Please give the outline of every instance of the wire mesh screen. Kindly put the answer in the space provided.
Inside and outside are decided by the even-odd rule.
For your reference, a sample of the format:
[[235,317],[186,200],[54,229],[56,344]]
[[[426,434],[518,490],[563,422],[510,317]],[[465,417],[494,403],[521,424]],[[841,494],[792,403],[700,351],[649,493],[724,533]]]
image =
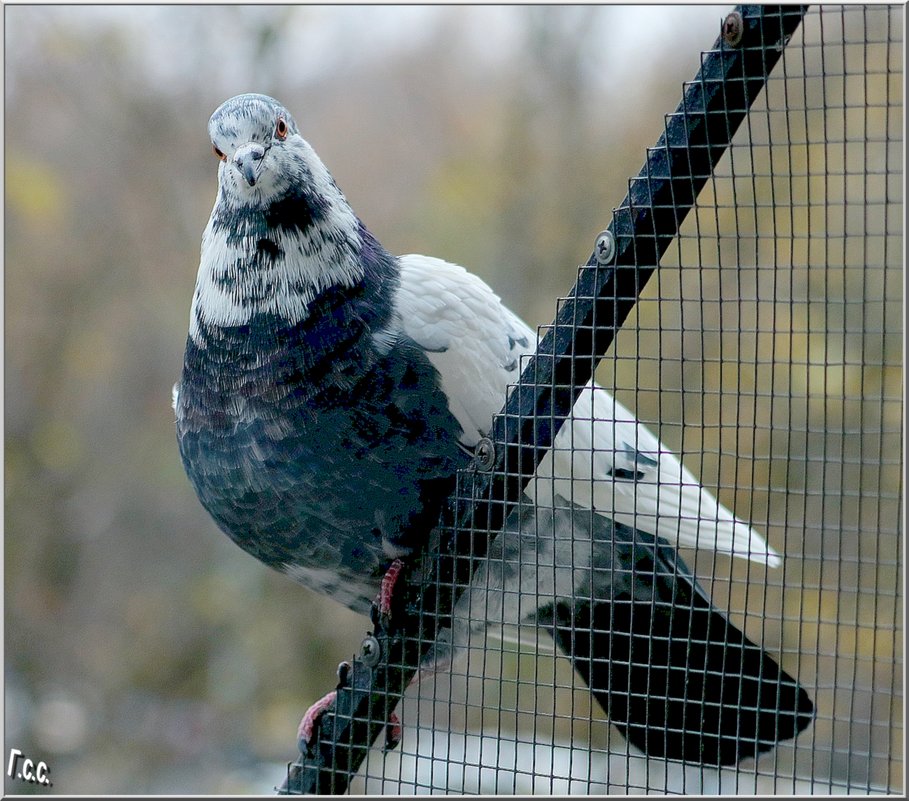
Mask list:
[[[565,429],[529,485],[503,536],[495,540],[456,611],[452,630],[439,634],[433,666],[425,664],[398,709],[404,736],[394,750],[371,749],[350,787],[352,792],[567,793],[765,793],[901,792],[903,781],[902,595],[903,309],[903,7],[817,6],[809,10],[595,374],[600,389],[581,397],[570,432]],[[786,679],[795,678],[814,703],[814,719],[795,737],[781,737],[767,753],[737,761],[673,758],[670,738],[693,724],[667,716],[665,741],[651,738],[646,756],[615,695],[590,693],[599,671],[616,670],[641,657],[635,647],[599,662],[592,642],[624,615],[655,615],[681,600],[675,589],[664,599],[660,587],[696,586],[689,569],[704,592],[684,590],[689,611],[706,599],[789,675],[775,680],[780,699],[793,692]],[[721,505],[673,505],[656,495],[650,520],[640,507],[622,514],[621,492],[647,492],[647,470],[661,471],[665,452],[687,467],[673,481],[707,489]],[[779,562],[755,540],[731,556],[718,540],[724,508],[735,514],[731,537],[752,528],[780,557]],[[611,444],[583,434],[583,419],[615,427]],[[653,624],[649,654],[684,634]],[[650,536],[672,539],[653,521],[676,515],[673,548]],[[585,603],[586,616],[564,608],[564,586]],[[649,704],[647,687],[630,687],[624,705]],[[584,638],[594,653],[586,660],[564,656]],[[686,647],[717,639],[692,625]],[[605,624],[595,611],[605,585],[610,612]],[[625,407],[656,438],[652,441],[625,418]],[[706,681],[722,684],[730,677],[707,669]],[[755,712],[741,696],[739,718]],[[737,644],[727,631],[719,647]],[[694,667],[681,686],[696,682]]]

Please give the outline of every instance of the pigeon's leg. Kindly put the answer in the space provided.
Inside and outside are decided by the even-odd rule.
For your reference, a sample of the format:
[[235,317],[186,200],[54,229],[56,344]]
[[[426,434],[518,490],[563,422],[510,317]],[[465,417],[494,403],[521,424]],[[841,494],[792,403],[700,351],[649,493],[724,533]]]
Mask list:
[[373,607],[373,624],[387,630],[391,618],[392,606],[394,599],[394,589],[404,565],[401,559],[396,558],[391,564],[383,577],[378,595]]
[[388,751],[394,749],[399,744],[402,737],[402,725],[400,719],[394,711],[389,716],[386,726],[386,740],[384,750]]
[[403,562],[397,558],[392,562],[382,580],[378,601],[380,614],[387,616],[391,614],[391,609],[394,593],[394,589],[403,567]]
[[[336,702],[338,689],[328,693],[307,709],[298,727],[298,747],[301,753],[311,753],[316,743],[314,737],[319,721],[325,712],[333,708]],[[395,712],[391,712],[386,725],[386,736],[384,750],[391,750],[399,744],[402,734],[402,726],[399,718]],[[341,662],[338,667],[339,689],[347,684],[351,667],[349,662]]]
[[[315,745],[314,738],[316,727],[323,714],[334,706],[337,695],[336,690],[327,694],[308,709],[300,723],[298,730],[298,747],[301,753],[310,752]],[[402,725],[400,719],[396,713],[392,712],[389,716],[386,726],[386,736],[384,750],[393,750],[399,743],[402,736]]]
[[301,753],[308,753],[314,745],[314,735],[318,722],[325,712],[334,707],[337,696],[337,690],[333,690],[321,698],[306,711],[298,727],[298,746]]

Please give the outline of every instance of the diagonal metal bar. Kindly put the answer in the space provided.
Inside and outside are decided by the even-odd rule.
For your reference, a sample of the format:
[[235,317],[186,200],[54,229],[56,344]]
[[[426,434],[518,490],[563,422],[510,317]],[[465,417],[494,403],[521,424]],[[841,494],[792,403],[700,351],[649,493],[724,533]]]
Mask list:
[[600,359],[604,355],[726,149],[807,10],[807,6],[741,5],[728,15],[714,47],[702,54],[702,66],[693,81],[687,83],[677,110],[666,117],[665,128],[638,175],[630,181],[627,194],[568,294],[494,424],[476,468],[459,474],[453,500],[436,532],[436,546],[407,566],[400,582],[406,589],[403,606],[390,633],[375,621],[376,629],[339,687],[335,710],[323,715],[318,748],[291,765],[280,793],[344,793],[372,744],[385,731],[386,723],[442,627],[448,626],[455,604],[487,552],[490,541],[502,528]]

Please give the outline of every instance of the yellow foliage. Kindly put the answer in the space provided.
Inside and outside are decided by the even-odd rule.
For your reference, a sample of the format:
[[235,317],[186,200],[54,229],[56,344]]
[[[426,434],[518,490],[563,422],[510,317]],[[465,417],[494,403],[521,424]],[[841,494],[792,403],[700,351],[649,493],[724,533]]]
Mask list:
[[45,467],[54,470],[66,471],[80,463],[84,455],[84,440],[79,430],[69,422],[59,419],[52,419],[38,426],[31,439],[31,446],[35,456]]
[[44,230],[50,230],[58,225],[68,205],[66,188],[51,165],[46,162],[11,153],[6,160],[6,198],[8,211],[20,215],[28,225]]

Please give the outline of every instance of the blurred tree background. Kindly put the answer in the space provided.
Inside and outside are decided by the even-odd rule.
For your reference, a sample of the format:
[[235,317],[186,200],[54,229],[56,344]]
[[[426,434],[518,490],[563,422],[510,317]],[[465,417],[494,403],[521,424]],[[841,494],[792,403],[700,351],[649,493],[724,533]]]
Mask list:
[[[393,253],[422,252],[463,264],[483,277],[528,323],[547,323],[643,159],[719,27],[722,7],[6,6],[5,277],[5,743],[51,764],[55,793],[269,793],[294,751],[294,733],[304,708],[334,683],[334,665],[354,652],[368,622],[255,563],[220,534],[192,494],[176,452],[170,391],[181,367],[200,238],[214,198],[217,171],[205,129],[209,115],[226,97],[249,90],[272,94],[288,106],[363,220]],[[803,764],[823,782],[897,787],[902,779],[902,690],[895,664],[902,652],[899,546],[902,485],[902,9],[856,15],[879,47],[824,49],[815,17],[790,68],[804,86],[839,54],[838,69],[862,80],[826,85],[797,119],[752,114],[750,138],[714,182],[602,371],[602,377],[741,516],[752,519],[789,558],[783,576],[697,557],[710,592],[811,687],[820,709]],[[803,147],[774,149],[793,125]],[[782,80],[775,88],[777,110],[787,107]],[[823,183],[824,169],[841,174],[837,186]],[[825,29],[835,44],[848,25]]]

